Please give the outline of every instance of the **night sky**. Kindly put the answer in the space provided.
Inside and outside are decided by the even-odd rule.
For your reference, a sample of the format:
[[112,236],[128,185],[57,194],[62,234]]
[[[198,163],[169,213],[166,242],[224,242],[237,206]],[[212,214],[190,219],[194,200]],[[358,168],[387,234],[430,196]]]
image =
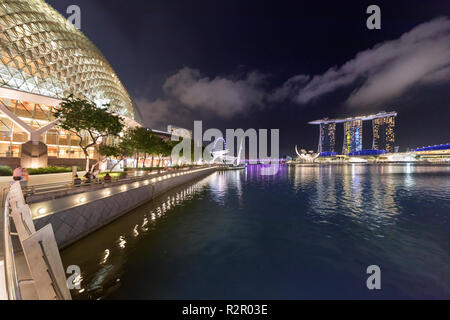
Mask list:
[[[280,129],[281,155],[293,155],[296,144],[303,148],[317,149],[318,128],[307,124],[310,120],[368,114],[381,111],[397,111],[397,143],[402,151],[412,147],[450,142],[450,0],[368,1],[255,1],[211,0],[207,1],[97,0],[47,0],[49,4],[66,16],[66,8],[73,3],[81,7],[82,14],[81,29],[99,48],[110,62],[141,111],[144,124],[155,129],[166,129],[167,123],[192,129],[194,120],[203,120],[204,128]],[[372,3],[381,7],[382,30],[368,30],[366,9]],[[370,149],[370,126],[365,126],[365,149]],[[341,148],[342,127],[338,127],[338,149]]]

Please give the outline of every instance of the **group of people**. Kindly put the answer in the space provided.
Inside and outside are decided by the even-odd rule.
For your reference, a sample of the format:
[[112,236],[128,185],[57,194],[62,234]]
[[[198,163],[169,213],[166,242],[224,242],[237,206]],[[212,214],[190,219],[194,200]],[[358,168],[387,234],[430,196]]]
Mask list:
[[97,181],[96,172],[92,173],[91,172],[87,172],[83,177],[82,179],[76,174],[75,173],[74,179],[74,183],[75,185],[79,185],[83,183],[87,184],[93,182]]
[[[26,168],[24,168],[20,165],[19,164],[13,172],[13,180],[16,181],[20,181],[21,185],[27,185],[27,184],[29,180],[29,174]],[[97,181],[98,171],[96,171],[92,173],[88,172],[83,176],[82,180],[76,173],[73,179],[74,186],[75,185],[80,185],[83,183],[88,183],[95,182]],[[112,181],[112,178],[108,172],[104,177],[103,180],[104,183],[108,183]]]
[[[87,184],[92,182],[96,182],[97,181],[98,171],[94,172],[95,173],[87,172],[83,177],[83,179],[82,179],[76,174],[74,177],[74,185],[80,185],[83,183]],[[108,183],[112,181],[112,178],[108,172],[104,177],[103,180],[103,182]]]
[[22,185],[26,185],[28,183],[29,179],[29,174],[26,168],[24,168],[20,165],[19,164],[13,172],[13,180],[16,181],[20,181]]

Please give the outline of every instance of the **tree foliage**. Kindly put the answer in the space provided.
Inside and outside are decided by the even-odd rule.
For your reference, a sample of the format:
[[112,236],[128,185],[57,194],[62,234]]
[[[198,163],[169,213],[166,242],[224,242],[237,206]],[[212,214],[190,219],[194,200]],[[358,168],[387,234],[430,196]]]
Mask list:
[[117,161],[112,167],[110,170],[111,173],[117,165],[122,161],[127,158],[133,156],[133,154],[134,150],[132,149],[130,145],[130,141],[126,139],[122,139],[117,145],[110,145],[104,144],[100,145],[99,149],[99,153],[103,156],[110,159],[115,158]]
[[138,152],[148,154],[153,154],[156,150],[156,146],[159,142],[160,138],[153,134],[151,130],[141,127],[137,127],[128,130],[127,135],[129,142],[134,149]]
[[57,109],[54,115],[60,122],[59,127],[75,134],[79,139],[79,145],[85,154],[86,162],[86,169],[89,170],[89,158],[88,149],[97,145],[101,138],[112,137],[117,137],[124,128],[122,118],[109,112],[106,108],[108,106],[99,107],[95,104],[87,100],[75,98],[72,94],[64,99]]

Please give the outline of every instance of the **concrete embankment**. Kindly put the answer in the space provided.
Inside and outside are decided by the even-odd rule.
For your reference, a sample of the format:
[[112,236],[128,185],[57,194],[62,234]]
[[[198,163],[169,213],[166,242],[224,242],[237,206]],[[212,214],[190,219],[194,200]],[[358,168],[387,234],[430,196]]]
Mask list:
[[70,245],[75,242],[143,204],[174,188],[194,180],[209,175],[220,168],[216,167],[199,169],[184,173],[169,175],[154,180],[150,177],[146,180],[104,188],[99,190],[72,195],[62,198],[29,204],[36,229],[40,229],[47,224],[52,224],[58,246],[61,249]]

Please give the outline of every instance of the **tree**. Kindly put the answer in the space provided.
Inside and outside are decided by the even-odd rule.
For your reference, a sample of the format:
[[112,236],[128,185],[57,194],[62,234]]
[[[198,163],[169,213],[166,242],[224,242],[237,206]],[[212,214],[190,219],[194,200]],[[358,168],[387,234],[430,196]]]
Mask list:
[[84,153],[86,161],[86,171],[90,171],[89,164],[89,156],[88,149],[97,145],[100,140],[109,136],[116,137],[121,133],[124,127],[122,118],[107,111],[106,106],[99,107],[90,101],[76,98],[71,94],[61,103],[54,114],[55,117],[60,120],[59,128],[60,127],[73,133],[79,138],[79,145]]
[[[193,139],[183,138],[182,140],[176,141],[167,141],[168,146],[171,151],[171,162],[173,161],[172,156],[172,149],[175,153],[175,159],[179,159],[177,161],[184,160],[183,163],[192,163],[200,159],[195,159],[195,143]],[[201,148],[202,154],[203,154],[205,147],[202,143]]]
[[128,140],[122,140],[119,144],[115,145],[108,145],[104,144],[100,145],[99,149],[99,153],[109,159],[114,158],[118,161],[111,167],[110,172],[112,172],[117,165],[122,161],[127,158],[133,155],[133,149],[131,148]]
[[[150,137],[147,141],[147,142],[143,144],[143,149],[145,153],[145,155],[149,154],[152,157],[151,162],[151,167],[153,167],[154,159],[154,157],[157,152],[157,147],[162,139],[154,134],[152,133],[150,133]],[[146,157],[145,157],[144,162],[144,166],[145,164]]]
[[145,162],[148,155],[154,155],[157,150],[157,146],[159,142],[160,138],[154,135],[151,130],[141,127],[137,127],[128,130],[127,135],[131,145],[135,150],[137,156],[136,167],[137,169],[139,157],[139,153],[143,153],[144,155],[143,167],[145,168]]
[[157,157],[158,155],[158,167],[161,167],[162,154],[163,150],[163,144],[164,140],[159,138],[154,146],[154,153]]
[[159,167],[161,167],[161,163],[163,156],[167,157],[172,155],[172,151],[173,147],[178,143],[170,140],[167,141],[163,139],[159,139],[158,143],[155,145],[155,149],[156,153],[159,157]]

